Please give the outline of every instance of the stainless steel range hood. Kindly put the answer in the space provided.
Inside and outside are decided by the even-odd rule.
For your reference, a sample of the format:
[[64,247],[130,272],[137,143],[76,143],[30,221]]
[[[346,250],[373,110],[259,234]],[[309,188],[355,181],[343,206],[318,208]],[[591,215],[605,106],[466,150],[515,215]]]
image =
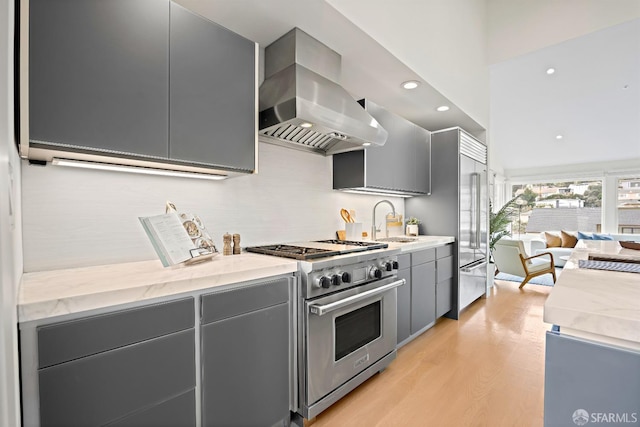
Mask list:
[[341,66],[341,59],[340,55],[299,29],[295,28],[265,48],[265,82],[260,86],[259,99],[259,134],[268,137],[265,141],[302,149],[309,150],[327,155],[361,149],[365,146],[384,145],[388,135],[387,131],[353,99],[349,93],[338,84]]

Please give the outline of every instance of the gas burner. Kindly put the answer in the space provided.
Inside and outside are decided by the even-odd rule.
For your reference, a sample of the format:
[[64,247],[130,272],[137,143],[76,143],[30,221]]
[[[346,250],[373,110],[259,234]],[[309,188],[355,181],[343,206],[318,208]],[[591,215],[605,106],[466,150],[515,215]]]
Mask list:
[[340,251],[334,250],[298,246],[290,245],[279,244],[275,245],[270,245],[244,248],[248,251],[252,252],[296,259],[301,260],[307,260],[332,256],[340,254]]
[[315,242],[322,243],[327,243],[331,244],[352,246],[365,247],[369,249],[387,248],[389,244],[385,243],[378,242],[356,241],[344,240],[332,239],[327,240],[321,240]]

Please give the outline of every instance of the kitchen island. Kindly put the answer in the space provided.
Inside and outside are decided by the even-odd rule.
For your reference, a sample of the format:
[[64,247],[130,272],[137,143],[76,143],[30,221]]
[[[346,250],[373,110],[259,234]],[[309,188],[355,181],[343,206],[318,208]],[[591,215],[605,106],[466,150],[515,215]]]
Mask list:
[[590,241],[580,240],[570,257],[544,306],[544,321],[555,326],[546,335],[544,409],[544,420],[546,426],[568,426],[603,423],[610,425],[640,425],[640,273],[598,270],[579,267],[579,261],[589,259],[589,255],[612,256],[624,258],[640,258],[640,252],[622,248],[617,241]]
[[558,325],[563,333],[574,336],[612,344],[640,351],[640,274],[579,268],[579,260],[586,260],[590,254],[617,256],[640,257],[640,251],[622,248],[617,241],[597,241],[581,240],[577,244],[544,306],[544,322]]

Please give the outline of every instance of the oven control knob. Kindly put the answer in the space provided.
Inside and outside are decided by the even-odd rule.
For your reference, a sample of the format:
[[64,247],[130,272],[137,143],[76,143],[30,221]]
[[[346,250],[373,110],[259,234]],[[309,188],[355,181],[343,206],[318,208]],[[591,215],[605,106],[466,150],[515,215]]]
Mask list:
[[393,261],[392,264],[392,268],[396,270],[399,269],[399,265],[398,261]]
[[340,272],[338,273],[343,283],[349,283],[351,280],[351,275],[347,272]]
[[391,261],[388,261],[384,263],[384,268],[385,266],[386,271],[392,271],[393,269],[393,265]]
[[341,276],[337,274],[335,274],[331,276],[331,284],[334,284],[332,285],[337,286],[341,284]]
[[382,272],[379,268],[375,267],[372,267],[371,271],[370,269],[370,278],[381,279],[382,277]]
[[331,280],[329,277],[325,276],[320,276],[314,279],[314,285],[319,288],[329,288],[331,284]]

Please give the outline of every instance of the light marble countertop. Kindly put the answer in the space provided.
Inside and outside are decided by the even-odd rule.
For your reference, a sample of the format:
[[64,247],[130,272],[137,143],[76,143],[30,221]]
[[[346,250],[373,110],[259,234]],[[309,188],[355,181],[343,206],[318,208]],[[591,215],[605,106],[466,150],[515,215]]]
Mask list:
[[403,243],[391,242],[387,242],[390,248],[399,248],[403,252],[408,252],[418,250],[431,248],[440,246],[445,245],[449,243],[453,243],[456,239],[452,236],[430,236],[424,235],[422,236],[398,236],[401,237],[408,237],[417,238],[417,240],[413,242]]
[[547,300],[544,307],[544,322],[559,325],[561,333],[589,338],[594,340],[616,344],[640,350],[640,274],[634,273],[597,270],[577,267],[579,260],[586,260],[590,254],[619,255],[627,257],[640,257],[640,251],[624,249],[615,241],[597,241],[579,240]]
[[18,295],[18,321],[24,322],[146,300],[270,277],[290,273],[297,271],[297,262],[291,259],[247,253],[228,256],[218,255],[211,260],[189,266],[179,265],[163,268],[161,263],[157,260],[28,273],[23,274]]

